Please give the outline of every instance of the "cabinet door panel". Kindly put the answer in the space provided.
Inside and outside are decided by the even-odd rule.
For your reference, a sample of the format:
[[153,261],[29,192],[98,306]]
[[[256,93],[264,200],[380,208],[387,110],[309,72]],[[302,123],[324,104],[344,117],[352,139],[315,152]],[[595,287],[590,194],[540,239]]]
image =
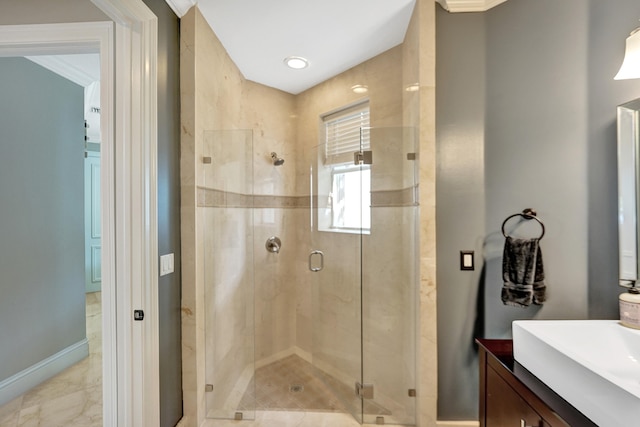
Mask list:
[[486,375],[487,387],[486,391],[487,395],[486,408],[486,427],[521,427],[524,420],[526,427],[533,426],[542,426],[542,420],[540,416],[492,369],[488,367]]

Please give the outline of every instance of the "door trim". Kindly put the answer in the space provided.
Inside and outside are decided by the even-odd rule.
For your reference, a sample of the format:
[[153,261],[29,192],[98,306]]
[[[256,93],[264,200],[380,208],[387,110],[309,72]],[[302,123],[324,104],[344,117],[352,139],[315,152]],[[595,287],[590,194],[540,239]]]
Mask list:
[[[116,225],[115,251],[117,294],[117,389],[113,398],[117,398],[117,423],[104,425],[157,427],[160,423],[159,390],[158,273],[157,220],[157,18],[141,0],[91,0],[97,6],[115,22],[115,91],[109,95],[115,96],[115,152],[108,165],[114,173],[112,177],[116,192],[111,193],[116,209],[109,212]],[[133,310],[144,309],[144,321],[133,321]]]
[[[100,155],[99,151],[90,151],[85,149],[84,168],[84,253],[85,257],[84,262],[85,293],[101,291],[101,275],[99,272],[101,265],[101,246],[93,246],[101,240],[101,225],[95,221],[100,219],[100,213],[101,203],[99,197],[100,188],[99,187],[101,180],[98,174],[100,173]],[[100,227],[100,231],[95,229],[96,226]],[[98,204],[94,204],[97,200]]]
[[[103,245],[103,426],[159,426],[159,370],[157,274],[157,212],[156,189],[157,128],[156,77],[157,51],[157,19],[141,0],[92,0],[113,22],[0,26],[0,56],[21,56],[41,54],[86,53],[99,51],[101,63],[101,121],[103,145],[101,178]],[[133,322],[133,308],[145,310],[144,322]]]

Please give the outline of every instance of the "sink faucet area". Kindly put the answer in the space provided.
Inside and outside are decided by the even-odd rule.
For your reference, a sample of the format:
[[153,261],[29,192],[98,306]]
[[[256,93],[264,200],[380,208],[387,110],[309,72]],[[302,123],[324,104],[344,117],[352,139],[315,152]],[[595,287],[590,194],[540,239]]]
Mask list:
[[534,321],[513,321],[513,345],[514,357],[517,362],[545,383],[559,395],[599,426],[606,427],[638,425],[640,418],[640,330],[631,329],[621,325],[616,320],[534,320]]

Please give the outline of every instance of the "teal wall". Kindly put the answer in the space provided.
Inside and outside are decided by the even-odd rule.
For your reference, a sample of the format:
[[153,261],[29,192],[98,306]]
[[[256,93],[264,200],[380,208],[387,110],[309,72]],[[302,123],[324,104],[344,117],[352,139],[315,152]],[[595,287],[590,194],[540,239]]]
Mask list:
[[85,338],[83,178],[84,145],[83,88],[23,58],[0,58],[0,381],[5,379]]

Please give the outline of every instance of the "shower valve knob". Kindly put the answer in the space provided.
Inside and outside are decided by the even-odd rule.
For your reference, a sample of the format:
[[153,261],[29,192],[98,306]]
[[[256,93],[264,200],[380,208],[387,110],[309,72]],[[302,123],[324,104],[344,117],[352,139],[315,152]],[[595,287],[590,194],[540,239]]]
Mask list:
[[281,241],[278,237],[274,236],[268,238],[265,244],[265,248],[266,248],[268,252],[275,253],[279,253],[281,246]]

